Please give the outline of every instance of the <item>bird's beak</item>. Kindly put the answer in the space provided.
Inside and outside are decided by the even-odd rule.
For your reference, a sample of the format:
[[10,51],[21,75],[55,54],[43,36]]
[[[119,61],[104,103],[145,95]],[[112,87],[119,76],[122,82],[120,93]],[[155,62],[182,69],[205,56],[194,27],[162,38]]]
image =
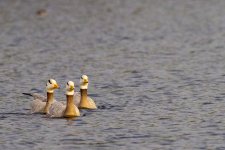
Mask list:
[[75,89],[74,88],[73,86],[70,86],[70,89],[71,91]]
[[56,89],[60,88],[58,84],[54,84],[54,88]]
[[84,83],[88,83],[88,80],[86,79],[84,79]]

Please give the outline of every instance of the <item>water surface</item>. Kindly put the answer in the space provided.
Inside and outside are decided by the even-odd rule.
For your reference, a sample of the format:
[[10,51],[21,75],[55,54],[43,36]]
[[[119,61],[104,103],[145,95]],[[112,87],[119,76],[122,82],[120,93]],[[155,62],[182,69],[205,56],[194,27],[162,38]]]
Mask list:
[[[72,1],[48,0],[38,1],[6,0],[0,2],[0,130],[0,149],[49,149],[59,150],[64,149],[158,149],[225,149],[225,105],[224,101],[225,93],[225,46],[224,42],[225,36],[225,1],[193,0],[171,0],[165,1],[161,0],[139,1],[122,0],[108,1],[99,0],[93,1],[85,0]],[[81,111],[83,116],[74,120],[52,119],[37,114],[33,115],[29,114],[30,98],[20,93],[27,92],[37,92],[44,93],[44,87],[47,80],[53,77],[63,87],[68,80],[75,81],[77,91],[81,74],[87,74],[90,80],[89,93],[100,108],[92,111]],[[55,92],[56,97],[60,99],[64,98],[64,87]],[[48,14],[40,16],[35,13],[41,9],[45,9]]]

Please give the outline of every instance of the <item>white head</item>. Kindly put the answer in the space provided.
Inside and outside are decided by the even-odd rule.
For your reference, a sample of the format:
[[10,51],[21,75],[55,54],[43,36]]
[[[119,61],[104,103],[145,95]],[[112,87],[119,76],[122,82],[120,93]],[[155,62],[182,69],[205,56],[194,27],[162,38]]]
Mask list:
[[88,89],[88,76],[86,75],[82,75],[80,79],[80,89]]
[[75,90],[74,82],[70,81],[68,81],[66,85],[66,95],[74,95],[74,88]]
[[53,93],[55,89],[59,88],[59,86],[55,80],[53,79],[49,79],[46,84],[46,91],[49,93]]

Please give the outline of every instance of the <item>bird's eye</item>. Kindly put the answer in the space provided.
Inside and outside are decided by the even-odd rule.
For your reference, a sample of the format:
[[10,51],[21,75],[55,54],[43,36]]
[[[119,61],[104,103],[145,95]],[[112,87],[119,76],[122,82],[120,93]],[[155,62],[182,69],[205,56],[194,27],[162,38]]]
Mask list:
[[48,80],[49,83],[52,84],[51,81],[52,80]]

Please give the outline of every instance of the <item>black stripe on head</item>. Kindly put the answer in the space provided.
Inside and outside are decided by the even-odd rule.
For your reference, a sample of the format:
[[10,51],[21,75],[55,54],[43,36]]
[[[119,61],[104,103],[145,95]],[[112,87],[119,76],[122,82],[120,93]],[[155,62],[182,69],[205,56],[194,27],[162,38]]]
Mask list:
[[81,76],[81,79],[83,79],[83,76]]
[[51,81],[52,80],[48,80],[49,83],[52,84]]
[[69,82],[67,82],[68,87],[69,86]]

